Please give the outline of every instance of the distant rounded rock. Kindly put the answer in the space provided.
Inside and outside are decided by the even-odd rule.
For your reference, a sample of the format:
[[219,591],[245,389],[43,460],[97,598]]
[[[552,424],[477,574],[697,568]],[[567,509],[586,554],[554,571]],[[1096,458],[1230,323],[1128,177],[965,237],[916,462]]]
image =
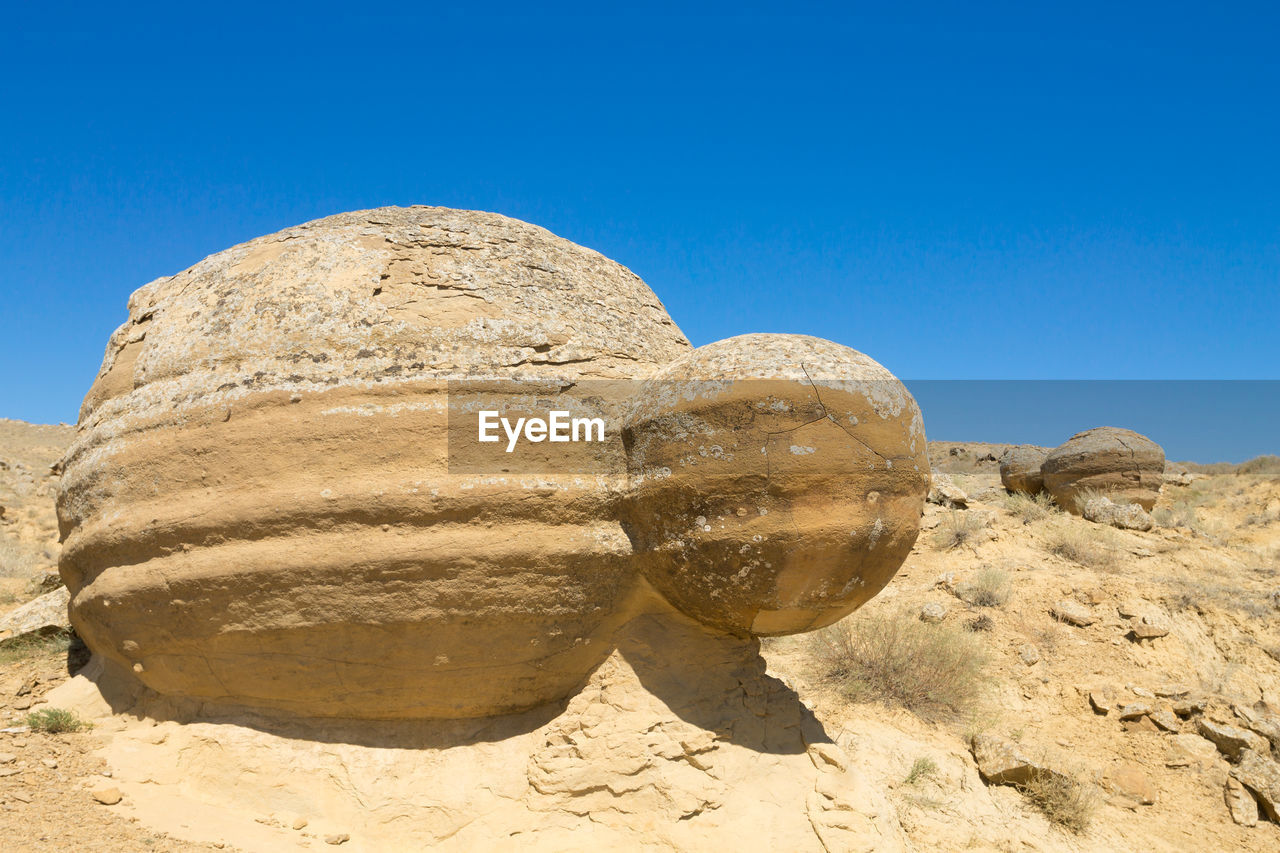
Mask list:
[[999,459],[999,469],[1002,485],[1010,492],[1020,492],[1033,496],[1044,490],[1044,482],[1041,467],[1049,451],[1031,446],[1016,446],[1005,451]]
[[1165,462],[1164,452],[1160,446],[1150,439],[1130,430],[1111,427],[1102,427],[1079,433],[1047,455],[1041,467],[1045,487],[1059,507],[1079,516],[1083,510],[1077,499],[1079,495],[1092,491],[1105,493],[1117,499],[1138,504],[1148,512],[1154,507],[1162,484]]
[[871,598],[889,581],[913,546],[930,477],[920,410],[904,386],[885,368],[857,351],[821,339],[795,335],[746,335],[703,346],[659,372],[648,383],[627,423],[628,463],[635,487],[625,520],[645,577],[678,609],[706,624],[742,634],[779,635],[811,630],[837,621]]

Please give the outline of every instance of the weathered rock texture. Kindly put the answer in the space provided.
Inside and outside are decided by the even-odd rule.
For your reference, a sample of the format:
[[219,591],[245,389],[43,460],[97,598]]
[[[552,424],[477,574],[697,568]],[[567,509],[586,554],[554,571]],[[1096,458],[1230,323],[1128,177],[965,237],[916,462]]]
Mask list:
[[1029,495],[1035,495],[1045,490],[1041,467],[1048,454],[1043,449],[1027,446],[1018,446],[1007,449],[1001,456],[999,462],[999,471],[1002,484],[1009,492],[1022,492]]
[[967,507],[969,498],[967,494],[955,484],[950,476],[932,468],[929,489],[927,493],[927,502],[954,509],[962,509]]
[[[923,432],[916,403],[889,373],[859,352],[799,336],[747,336],[693,351],[649,288],[628,269],[536,227],[491,214],[418,207],[341,214],[245,243],[136,291],[82,407],[78,437],[65,458],[58,516],[65,540],[60,569],[72,595],[71,620],[91,650],[159,694],[301,715],[349,718],[467,717],[516,712],[569,696],[610,653],[617,628],[640,614],[677,608],[714,627],[739,633],[788,633],[827,624],[852,610],[884,586],[913,543],[925,490]],[[463,382],[491,382],[499,399],[558,396],[587,383],[614,389],[590,396],[612,423],[629,423],[585,453],[585,471],[461,470],[447,428]],[[653,379],[634,412],[637,386]]]
[[[159,724],[130,730],[114,739],[106,754],[125,799],[150,825],[181,837],[228,838],[239,849],[293,849],[297,839],[286,827],[300,815],[317,837],[348,833],[356,850],[509,850],[515,837],[521,850],[639,850],[784,849],[790,851],[905,850],[906,842],[885,793],[863,776],[791,689],[766,673],[758,641],[707,628],[677,613],[642,615],[618,631],[615,648],[568,702],[515,715],[480,719],[388,721],[253,719],[206,710],[201,719],[189,717],[193,705],[144,695],[126,701]],[[108,725],[100,699],[89,681],[92,669],[62,687],[50,700]],[[273,843],[241,841],[235,833],[273,813],[283,820]],[[289,773],[245,772],[245,768],[288,767]]]
[[1147,531],[1152,529],[1155,523],[1153,519],[1141,506],[1131,503],[1116,503],[1104,496],[1096,496],[1083,501],[1082,516],[1087,520],[1102,524],[1107,524],[1122,529]]
[[704,346],[664,368],[642,388],[628,422],[629,463],[636,489],[624,520],[637,546],[641,571],[671,603],[704,623],[735,632],[769,636],[811,630],[837,621],[880,591],[900,566],[916,540],[928,468],[920,413],[906,389],[883,367],[860,353],[820,339],[790,335],[747,335]]
[[69,594],[65,587],[60,587],[33,600],[0,617],[0,646],[9,641],[37,635],[48,635],[69,630],[68,610]]
[[1165,460],[1162,448],[1148,438],[1130,430],[1108,427],[1101,427],[1077,434],[1049,454],[1041,466],[1044,486],[1061,508],[1079,516],[1083,509],[1076,498],[1082,494],[1093,491],[1106,493],[1115,498],[1138,504],[1148,512],[1153,508],[1162,484]]

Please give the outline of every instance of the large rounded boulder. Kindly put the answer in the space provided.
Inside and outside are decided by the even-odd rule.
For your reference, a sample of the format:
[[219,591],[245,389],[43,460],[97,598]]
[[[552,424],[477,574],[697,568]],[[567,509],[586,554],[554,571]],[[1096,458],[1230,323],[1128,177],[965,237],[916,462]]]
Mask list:
[[999,471],[1002,484],[1008,492],[1019,492],[1033,496],[1045,490],[1041,467],[1048,454],[1046,450],[1031,446],[1015,446],[1005,451],[999,459]]
[[[870,598],[888,581],[912,547],[927,483],[924,431],[915,401],[889,372],[855,350],[803,336],[746,336],[693,350],[644,281],[613,261],[531,225],[489,213],[414,206],[340,214],[238,245],[135,292],[81,410],[78,436],[65,458],[58,509],[72,624],[105,668],[163,695],[309,717],[378,718],[472,717],[513,712],[567,697],[609,655],[621,626],[641,613],[677,609],[713,631],[750,635],[793,633],[830,623]],[[596,444],[531,443],[514,453],[470,427],[485,411],[586,410],[608,425]]]
[[863,354],[825,340],[797,335],[744,335],[705,346],[667,366],[645,385],[628,420],[628,465],[637,484],[625,518],[645,577],[676,607],[704,623],[733,632],[767,635],[798,633],[831,624],[874,596],[890,579],[913,547],[930,478],[922,420],[914,399],[890,372]]
[[607,654],[607,624],[633,586],[629,541],[608,508],[617,491],[552,471],[535,478],[451,473],[446,427],[450,383],[484,378],[571,381],[641,376],[692,350],[651,290],[625,267],[532,225],[492,214],[416,206],[340,214],[242,244],[137,290],[82,408],[79,435],[66,458],[59,511],[66,542],[60,569],[72,593],[72,622],[93,651],[117,662],[159,693],[268,707],[311,716],[468,716],[515,710],[564,696]]
[[1079,433],[1051,452],[1041,465],[1044,486],[1060,507],[1076,515],[1083,513],[1079,498],[1093,492],[1104,493],[1112,499],[1136,503],[1149,512],[1157,500],[1162,483],[1165,461],[1163,449],[1152,440],[1131,430],[1112,427],[1101,427]]

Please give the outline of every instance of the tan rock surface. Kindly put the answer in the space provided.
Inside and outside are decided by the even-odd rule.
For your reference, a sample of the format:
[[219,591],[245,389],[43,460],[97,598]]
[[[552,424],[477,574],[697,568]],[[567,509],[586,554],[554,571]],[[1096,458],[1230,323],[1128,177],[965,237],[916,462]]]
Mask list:
[[[533,226],[496,215],[434,208],[390,208],[329,217],[237,246],[136,292],[81,411],[80,434],[66,456],[58,510],[66,542],[61,562],[76,630],[115,672],[165,696],[312,716],[355,718],[465,717],[515,712],[569,696],[610,653],[612,632],[637,613],[669,605],[640,589],[642,573],[673,605],[709,625],[741,633],[774,634],[808,630],[843,617],[882,588],[913,545],[925,487],[923,426],[914,400],[889,372],[856,351],[805,336],[751,335],[692,350],[646,285],[620,265]],[[466,441],[454,424],[484,408],[567,407],[572,399],[616,427],[561,468]],[[714,440],[725,452],[694,466],[686,458]],[[692,432],[663,432],[660,423],[683,423],[703,418]],[[711,379],[701,403],[679,396]]]
[[1016,446],[1004,451],[999,460],[999,472],[1002,485],[1010,492],[1020,492],[1034,496],[1044,490],[1044,484],[1041,467],[1048,454],[1044,450],[1031,446]]
[[136,292],[82,410],[80,435],[67,455],[60,508],[66,543],[61,570],[73,592],[72,620],[87,643],[161,693],[265,706],[293,713],[332,716],[457,716],[517,710],[566,695],[609,651],[600,637],[633,588],[626,536],[608,510],[618,488],[568,474],[513,477],[450,474],[445,433],[447,380],[466,377],[575,379],[642,375],[690,349],[650,289],[621,265],[533,226],[496,215],[431,208],[391,208],[330,217],[235,247]]
[[[178,837],[222,838],[250,850],[294,849],[307,839],[347,833],[352,850],[505,850],[516,836],[521,850],[704,850],[726,845],[746,850],[906,849],[883,793],[868,784],[792,690],[766,673],[758,642],[710,630],[678,614],[639,617],[619,633],[616,649],[567,703],[510,716],[465,720],[376,721],[302,720],[212,715],[180,723],[164,714],[173,707],[153,696],[134,707],[152,722],[123,727],[104,749],[123,799],[116,807]],[[83,675],[56,691],[50,700],[92,717],[107,711],[92,683]],[[291,829],[298,815],[308,815],[303,839]],[[119,717],[98,717],[104,727]]]
[[915,543],[928,478],[923,423],[914,400],[892,374],[859,352],[819,339],[792,335],[747,335],[704,346],[660,371],[641,389],[628,422],[628,465],[636,486],[625,518],[645,575],[677,608],[705,623],[742,634],[773,635],[811,630],[838,620],[881,591]]
[[1155,506],[1163,480],[1165,457],[1160,446],[1148,438],[1130,430],[1111,427],[1102,427],[1080,432],[1048,454],[1041,466],[1044,485],[1060,508],[1077,515],[1084,509],[1078,505],[1077,496],[1088,490],[1100,491],[1139,505],[1148,512]]
[[0,643],[37,634],[44,634],[69,631],[70,627],[67,611],[69,594],[66,588],[59,588],[22,605],[0,617]]

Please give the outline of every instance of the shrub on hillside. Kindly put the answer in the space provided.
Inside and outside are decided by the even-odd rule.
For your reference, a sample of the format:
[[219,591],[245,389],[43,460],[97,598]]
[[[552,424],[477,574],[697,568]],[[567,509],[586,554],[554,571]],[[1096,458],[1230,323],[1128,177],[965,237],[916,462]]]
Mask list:
[[868,615],[845,620],[818,633],[814,641],[823,675],[851,701],[900,706],[927,717],[964,712],[979,699],[984,688],[983,671],[989,658],[980,640],[970,632],[944,624],[926,624],[906,613]]
[[1011,587],[1010,577],[1006,571],[988,567],[981,570],[972,578],[957,588],[957,594],[963,600],[973,605],[983,607],[1002,607],[1009,599]]
[[933,538],[934,546],[942,550],[950,550],[967,544],[971,545],[976,539],[978,534],[985,526],[983,518],[965,511],[958,511],[952,510],[937,529]]
[[24,721],[31,730],[51,734],[80,731],[91,727],[90,724],[80,719],[74,712],[59,708],[46,708],[29,713]]
[[1021,492],[1014,492],[1004,495],[1002,501],[1005,509],[1014,517],[1020,520],[1025,524],[1029,524],[1046,519],[1059,511],[1048,493],[1042,492],[1033,497]]

